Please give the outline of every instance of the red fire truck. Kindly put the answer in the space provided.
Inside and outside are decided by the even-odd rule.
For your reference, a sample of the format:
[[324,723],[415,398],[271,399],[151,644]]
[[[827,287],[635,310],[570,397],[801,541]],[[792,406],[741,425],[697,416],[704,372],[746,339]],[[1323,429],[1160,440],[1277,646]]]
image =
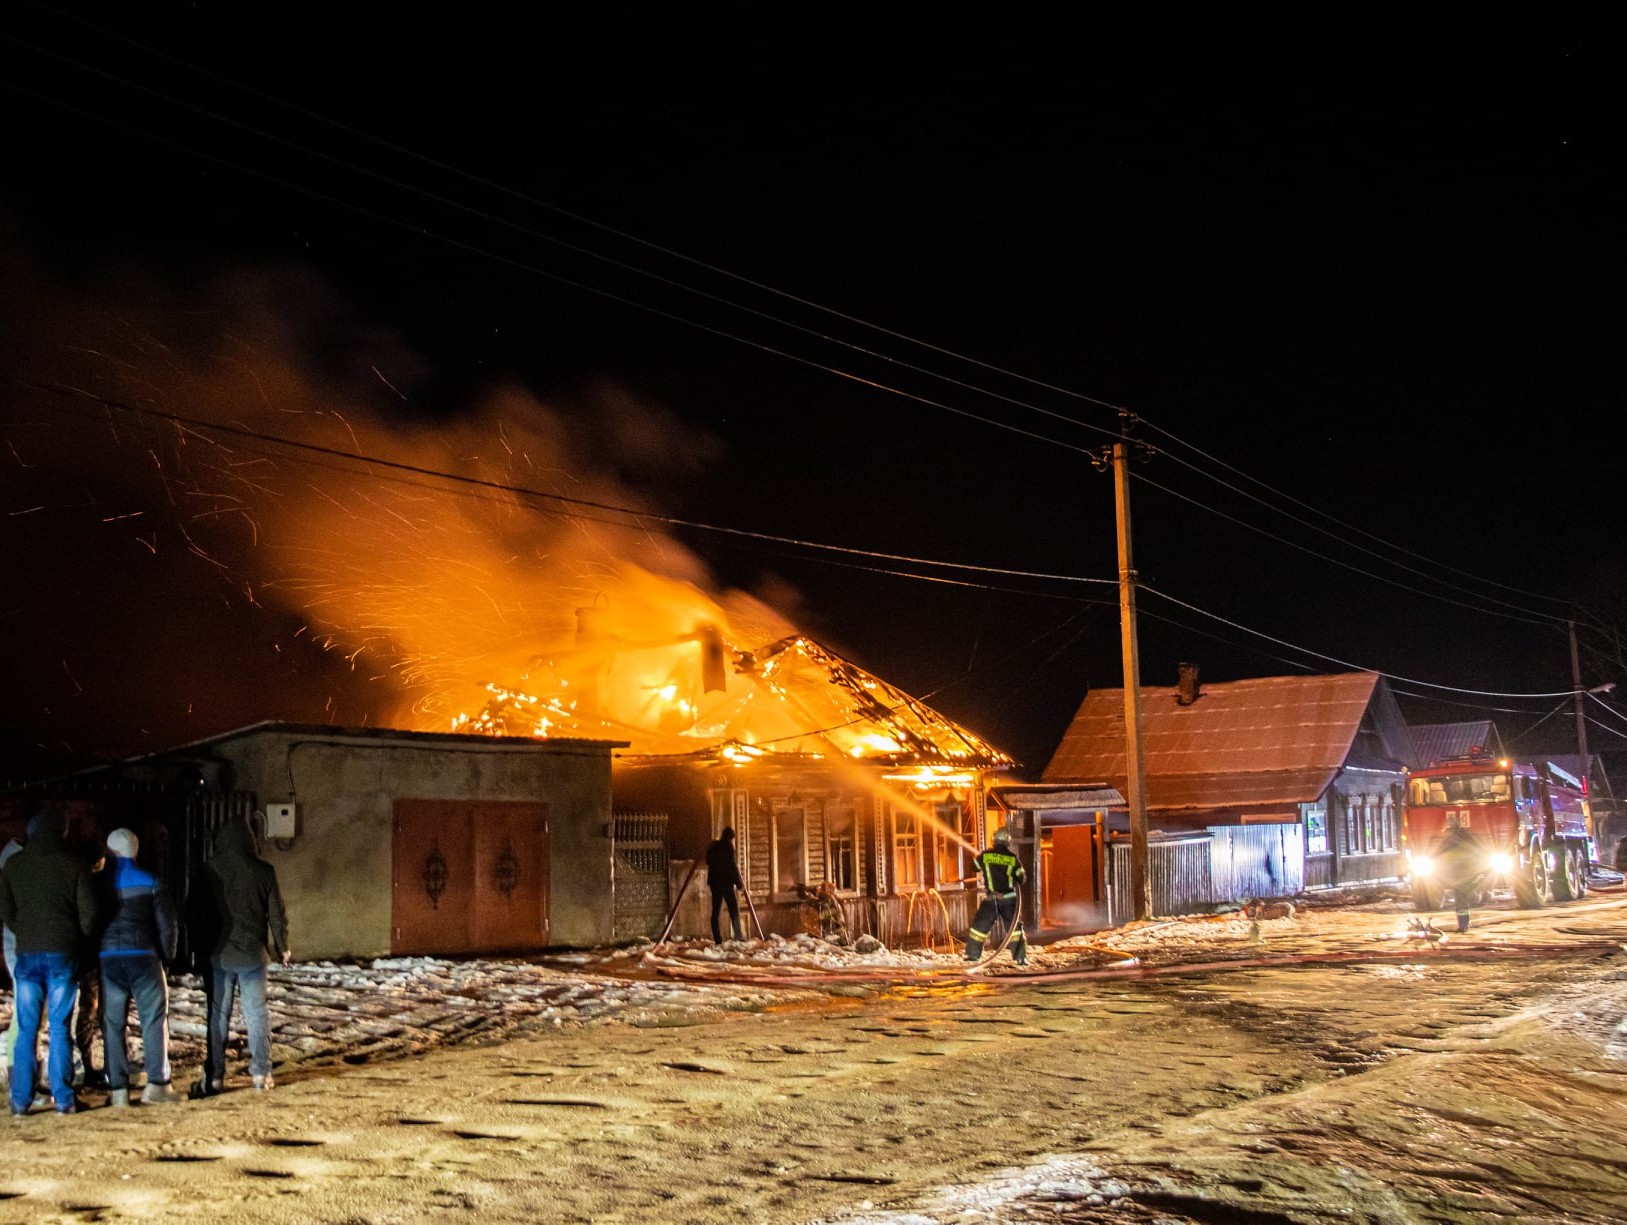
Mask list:
[[1420,910],[1439,910],[1443,889],[1451,885],[1436,876],[1429,852],[1443,833],[1448,815],[1453,814],[1486,845],[1488,856],[1482,892],[1511,889],[1520,907],[1540,907],[1550,900],[1566,901],[1585,895],[1592,852],[1592,821],[1584,783],[1551,762],[1527,763],[1477,752],[1443,760],[1409,774],[1403,814],[1403,841],[1414,902]]

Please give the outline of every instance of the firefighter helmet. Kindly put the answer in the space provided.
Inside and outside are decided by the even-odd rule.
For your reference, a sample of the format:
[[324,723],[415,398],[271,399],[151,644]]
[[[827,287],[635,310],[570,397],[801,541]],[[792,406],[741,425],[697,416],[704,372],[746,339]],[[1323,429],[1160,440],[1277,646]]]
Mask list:
[[1010,842],[1010,832],[1008,828],[1002,826],[994,831],[993,838],[994,845],[999,846],[1007,846]]

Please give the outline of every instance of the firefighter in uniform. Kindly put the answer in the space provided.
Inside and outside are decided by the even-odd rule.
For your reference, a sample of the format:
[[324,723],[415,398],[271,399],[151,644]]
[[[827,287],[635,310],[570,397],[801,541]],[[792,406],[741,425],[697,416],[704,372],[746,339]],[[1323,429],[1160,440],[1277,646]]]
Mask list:
[[994,832],[991,846],[974,857],[974,865],[985,892],[968,934],[965,953],[967,961],[976,962],[981,959],[985,942],[997,918],[1011,933],[1008,946],[1017,965],[1026,965],[1026,942],[1023,928],[1018,918],[1018,890],[1025,877],[1025,871],[1019,859],[1010,849],[1010,831],[1003,827]]
[[1486,871],[1487,856],[1484,844],[1468,827],[1457,812],[1448,812],[1444,831],[1430,851],[1441,868],[1444,881],[1452,889],[1458,933],[1468,932],[1471,920],[1471,902],[1478,898],[1480,883]]

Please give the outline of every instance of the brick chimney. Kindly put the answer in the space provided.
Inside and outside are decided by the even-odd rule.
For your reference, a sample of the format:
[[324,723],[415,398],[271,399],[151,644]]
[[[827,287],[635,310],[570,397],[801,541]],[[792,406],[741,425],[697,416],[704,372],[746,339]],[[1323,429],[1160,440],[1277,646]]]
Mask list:
[[1185,707],[1195,703],[1200,695],[1199,666],[1193,663],[1180,662],[1178,668],[1177,705]]

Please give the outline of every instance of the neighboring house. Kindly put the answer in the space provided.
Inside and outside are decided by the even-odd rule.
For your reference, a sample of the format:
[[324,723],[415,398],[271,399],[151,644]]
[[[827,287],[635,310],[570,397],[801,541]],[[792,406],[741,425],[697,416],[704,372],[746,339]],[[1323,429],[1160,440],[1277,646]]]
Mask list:
[[293,948],[300,959],[524,951],[607,943],[612,937],[611,751],[619,742],[517,738],[260,723],[179,748],[30,789],[7,802],[20,813],[33,798],[62,800],[92,840],[122,824],[138,830],[145,858],[183,899],[222,822],[248,815],[274,868],[290,913]]
[[[1140,690],[1141,740],[1150,841],[1165,849],[1152,855],[1155,908],[1198,906],[1272,893],[1398,878],[1402,874],[1400,800],[1406,772],[1417,760],[1407,728],[1386,682],[1376,673],[1272,677],[1199,685],[1196,667],[1182,664],[1180,685]],[[1124,698],[1121,688],[1089,692],[1042,775],[1046,784],[1102,782],[1128,795]],[[1124,918],[1128,873],[1128,812],[1114,813],[1108,825],[1107,891],[1116,896],[1113,917]]]

